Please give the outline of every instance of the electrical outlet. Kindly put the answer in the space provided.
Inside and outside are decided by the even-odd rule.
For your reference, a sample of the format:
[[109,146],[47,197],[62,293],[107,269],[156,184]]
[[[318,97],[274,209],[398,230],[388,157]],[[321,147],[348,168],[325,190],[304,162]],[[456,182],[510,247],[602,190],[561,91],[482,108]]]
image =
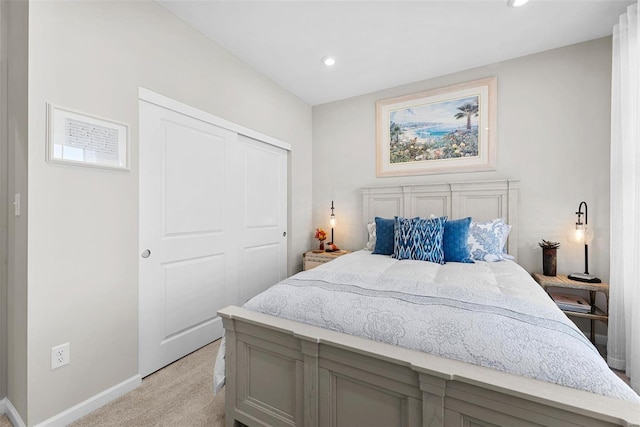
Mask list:
[[70,344],[66,343],[61,345],[51,348],[51,369],[53,370],[70,363]]

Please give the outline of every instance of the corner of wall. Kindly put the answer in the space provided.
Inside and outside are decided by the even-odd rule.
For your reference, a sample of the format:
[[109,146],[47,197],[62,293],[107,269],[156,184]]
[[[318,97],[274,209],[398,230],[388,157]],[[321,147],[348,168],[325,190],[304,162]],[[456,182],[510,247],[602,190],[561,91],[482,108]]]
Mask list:
[[6,186],[7,199],[12,199],[12,194],[21,194],[21,216],[7,215],[7,228],[6,239],[7,245],[6,292],[6,394],[18,418],[28,423],[27,390],[27,219],[27,155],[28,91],[29,1],[16,1],[14,2],[2,2],[7,16],[6,43],[7,70],[6,77],[6,127],[7,131],[6,144],[7,151]]
[[[0,399],[5,399],[7,391],[7,320],[6,316],[7,304],[7,222],[8,202],[7,171],[8,167],[7,156],[8,143],[7,122],[7,28],[8,21],[7,16],[7,2],[0,2]],[[4,409],[0,405],[0,410]]]
[[26,425],[13,405],[9,399],[5,398],[0,400],[0,414],[5,414],[14,427],[26,427]]

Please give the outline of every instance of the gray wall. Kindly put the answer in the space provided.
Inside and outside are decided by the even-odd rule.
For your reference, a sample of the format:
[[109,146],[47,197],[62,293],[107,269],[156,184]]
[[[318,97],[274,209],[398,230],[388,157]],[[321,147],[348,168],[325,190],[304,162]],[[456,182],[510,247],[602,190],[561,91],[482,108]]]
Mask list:
[[[31,2],[29,14],[29,192],[30,214],[29,218],[28,379],[28,425],[36,424],[137,374],[138,332],[138,87],[142,86],[241,125],[292,144],[290,179],[291,232],[289,270],[294,271],[300,263],[299,254],[308,249],[311,224],[311,107],[283,89],[187,25],[153,2],[72,2]],[[130,124],[131,171],[126,172],[45,163],[45,102]],[[50,371],[50,347],[70,341],[71,364],[55,371]]]
[[7,86],[8,12],[8,5],[4,2],[0,2],[0,400],[6,397],[7,348],[6,337],[6,327],[7,319],[6,315],[7,285],[7,264],[8,244],[7,237],[8,225],[7,221],[8,207],[8,157],[7,102]]
[[8,59],[7,80],[7,157],[8,161],[7,174],[7,192],[12,202],[14,194],[18,193],[22,196],[21,216],[8,215],[7,220],[7,314],[7,373],[7,396],[19,413],[24,417],[27,409],[27,288],[27,212],[28,180],[27,167],[28,153],[27,124],[28,30],[29,26],[28,21],[29,6],[28,2],[4,2],[4,9],[8,14],[8,38],[7,53]]
[[[336,228],[336,242],[339,247],[352,250],[363,248],[367,232],[362,221],[361,187],[405,183],[454,182],[468,180],[511,178],[521,180],[518,261],[528,272],[541,271],[541,251],[537,244],[540,239],[555,240],[562,242],[558,255],[558,269],[561,274],[584,270],[583,247],[569,243],[565,236],[576,220],[576,212],[580,201],[585,200],[589,206],[589,224],[595,227],[596,237],[590,248],[590,271],[607,280],[609,273],[609,176],[611,38],[596,40],[444,76],[320,106],[313,107],[313,227],[328,227],[330,201],[334,199],[339,223]],[[477,79],[497,75],[498,91],[497,171],[488,172],[432,175],[409,177],[376,178],[375,101]]]

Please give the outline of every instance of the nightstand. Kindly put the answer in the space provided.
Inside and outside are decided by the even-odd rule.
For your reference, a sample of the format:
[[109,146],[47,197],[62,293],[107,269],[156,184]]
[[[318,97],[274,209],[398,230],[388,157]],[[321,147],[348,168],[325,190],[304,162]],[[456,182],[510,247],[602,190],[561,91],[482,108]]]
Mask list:
[[337,258],[342,255],[350,253],[350,251],[342,250],[334,252],[317,252],[310,251],[303,254],[303,270],[309,270],[322,264],[333,260]]
[[[590,319],[591,323],[590,334],[590,341],[595,344],[595,331],[594,324],[596,320],[608,323],[609,286],[607,283],[591,283],[576,281],[568,279],[566,275],[546,276],[540,273],[533,273],[534,280],[546,291],[550,288],[559,288],[579,290],[589,290],[591,310],[589,313],[584,313],[561,310],[568,316],[578,317]],[[602,292],[606,300],[606,312],[595,305],[596,292]]]

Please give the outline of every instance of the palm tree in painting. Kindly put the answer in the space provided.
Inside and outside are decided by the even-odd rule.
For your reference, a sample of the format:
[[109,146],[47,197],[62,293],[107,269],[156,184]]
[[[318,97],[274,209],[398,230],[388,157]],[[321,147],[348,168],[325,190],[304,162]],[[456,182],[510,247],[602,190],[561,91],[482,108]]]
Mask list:
[[461,111],[454,115],[454,118],[457,119],[465,118],[466,116],[467,122],[466,126],[467,130],[471,129],[471,116],[478,117],[478,103],[471,104],[473,103],[467,103],[457,108],[457,109]]
[[392,142],[395,136],[395,142],[399,142],[399,137],[401,133],[402,133],[399,125],[391,121],[390,126],[390,138]]

